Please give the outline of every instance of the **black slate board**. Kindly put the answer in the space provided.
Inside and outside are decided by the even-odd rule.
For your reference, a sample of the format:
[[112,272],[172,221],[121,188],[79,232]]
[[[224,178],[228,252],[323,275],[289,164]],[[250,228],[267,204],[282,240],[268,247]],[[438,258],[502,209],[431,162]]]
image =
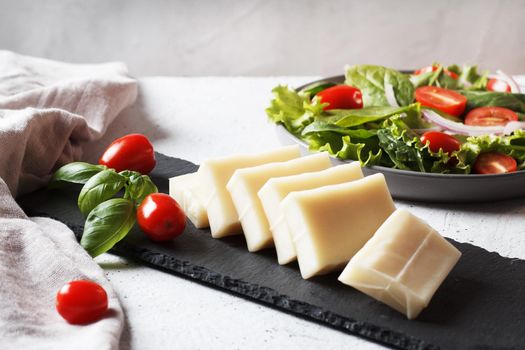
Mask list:
[[[525,349],[525,260],[505,258],[473,245],[451,241],[463,254],[462,258],[437,292],[429,305],[416,320],[409,321],[401,314],[355,290],[338,282],[336,273],[307,280],[301,278],[297,264],[283,266],[277,265],[275,253],[271,249],[258,253],[248,253],[243,236],[231,237],[219,240],[212,239],[208,230],[197,230],[189,223],[185,233],[173,242],[166,244],[152,243],[136,228],[111,251],[115,254],[128,257],[154,267],[248,299],[309,320],[395,348],[408,349]],[[84,220],[76,206],[79,187],[72,187],[61,190],[41,190],[17,199],[28,215],[36,215],[52,217],[66,223],[80,237]],[[151,176],[161,192],[168,192],[168,177],[195,171],[197,166],[184,160],[172,158],[157,153],[158,164]]]

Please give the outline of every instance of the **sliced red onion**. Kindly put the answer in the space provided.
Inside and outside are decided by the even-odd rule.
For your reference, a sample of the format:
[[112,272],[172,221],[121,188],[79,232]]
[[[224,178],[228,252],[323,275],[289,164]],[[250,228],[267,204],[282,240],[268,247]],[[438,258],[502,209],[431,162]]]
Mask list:
[[498,70],[495,72],[499,75],[498,76],[497,78],[504,81],[510,86],[512,94],[513,93],[521,93],[521,91],[520,87],[512,77],[508,75],[504,72],[500,70]]
[[385,96],[390,106],[395,107],[399,107],[399,105],[396,99],[393,87],[392,85],[385,81],[384,84],[384,86]]
[[478,136],[490,134],[507,135],[518,129],[525,129],[525,122],[514,121],[508,123],[504,126],[473,126],[460,123],[444,118],[437,113],[431,110],[423,109],[422,112],[425,119],[445,129],[447,133],[453,132],[452,133],[470,136]]

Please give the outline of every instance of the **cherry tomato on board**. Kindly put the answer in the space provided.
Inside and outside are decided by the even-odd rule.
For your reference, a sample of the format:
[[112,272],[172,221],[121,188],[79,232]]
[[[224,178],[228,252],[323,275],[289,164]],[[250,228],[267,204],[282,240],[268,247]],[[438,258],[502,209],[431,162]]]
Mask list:
[[106,291],[97,283],[87,280],[75,280],[68,283],[61,288],[57,294],[56,299],[56,308],[58,312],[65,320],[71,324],[86,324],[100,320],[106,312],[108,308],[108,299]]
[[433,152],[437,153],[441,148],[446,153],[450,154],[451,152],[459,150],[462,144],[454,137],[444,133],[437,131],[428,131],[423,134],[420,139],[423,144],[429,143],[429,149]]
[[415,94],[416,101],[420,102],[424,106],[434,108],[457,117],[461,115],[464,111],[467,103],[467,98],[464,96],[454,91],[434,86],[423,86],[416,89]]
[[488,152],[486,153],[481,153],[477,158],[473,166],[473,172],[479,174],[496,174],[516,172],[517,168],[517,163],[515,159],[510,156],[501,153],[495,152]]
[[[414,75],[418,75],[430,72],[432,72],[436,71],[439,67],[439,65],[432,65],[434,66],[429,66],[419,69],[414,72]],[[456,73],[452,72],[445,68],[443,71],[444,71],[444,73],[454,79],[458,79],[459,77]]]
[[186,225],[186,217],[184,212],[175,199],[168,195],[163,193],[154,193],[147,196],[140,205],[137,210],[137,222],[142,230],[151,240],[159,242],[171,240],[182,234]]
[[501,125],[503,126],[512,121],[518,121],[518,116],[516,113],[509,109],[501,107],[490,106],[488,107],[481,107],[473,109],[467,113],[464,120],[464,124],[468,125],[481,126],[496,126]]
[[328,105],[323,108],[323,110],[340,109],[358,109],[363,108],[362,94],[359,89],[348,85],[338,85],[326,89],[318,93],[317,95],[322,103],[328,103]]
[[99,164],[115,169],[118,172],[125,170],[130,170],[139,172],[143,174],[149,174],[156,164],[153,146],[146,136],[139,134],[129,134],[117,139],[110,144],[99,160]]
[[489,91],[498,92],[511,92],[511,86],[506,82],[502,80],[494,78],[492,78],[488,80],[486,89]]

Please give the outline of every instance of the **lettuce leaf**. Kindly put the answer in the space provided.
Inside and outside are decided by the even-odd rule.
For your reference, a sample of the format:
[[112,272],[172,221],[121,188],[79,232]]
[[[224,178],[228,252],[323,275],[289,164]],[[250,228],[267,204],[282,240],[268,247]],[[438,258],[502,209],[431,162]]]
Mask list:
[[515,131],[512,135],[506,136],[484,135],[485,136],[468,137],[462,145],[461,149],[454,153],[459,162],[458,167],[470,167],[474,162],[480,153],[491,152],[497,152],[512,156],[518,163],[518,169],[521,170],[525,169],[525,131],[520,129]]
[[399,105],[406,106],[412,103],[414,99],[414,87],[407,76],[399,71],[381,66],[369,65],[357,65],[346,68],[345,76],[345,84],[351,85],[360,89],[362,93],[364,107],[385,106],[389,106],[384,89],[385,83],[392,85],[395,97]]
[[315,115],[322,113],[323,106],[318,99],[314,99],[311,103],[309,100],[309,95],[304,93],[298,93],[286,86],[280,85],[271,90],[275,98],[271,101],[271,105],[265,110],[270,120],[277,124],[283,124],[287,129],[289,131],[295,135],[299,135],[304,127],[312,122]]

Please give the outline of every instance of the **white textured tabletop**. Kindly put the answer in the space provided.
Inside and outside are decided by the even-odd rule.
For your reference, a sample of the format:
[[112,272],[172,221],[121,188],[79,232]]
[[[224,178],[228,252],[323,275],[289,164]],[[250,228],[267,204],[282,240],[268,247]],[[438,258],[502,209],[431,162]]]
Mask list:
[[[123,349],[163,349],[167,348],[190,349],[332,349],[377,349],[382,347],[363,340],[166,273],[161,272],[109,254],[97,258],[118,293],[126,313],[127,323],[121,343]],[[110,127],[103,140],[86,147],[86,160],[96,161],[97,157],[114,138],[131,132],[141,132],[150,137],[157,151],[198,163],[205,159],[221,155],[255,152],[279,146],[273,127],[267,120],[264,111],[271,97],[271,89],[278,84],[298,86],[317,77],[225,78],[141,78],[139,96],[135,105],[122,113]],[[469,242],[508,257],[525,259],[525,198],[510,201],[481,204],[430,204],[395,202],[400,207],[409,207],[412,212],[425,220],[444,235],[462,242]]]

